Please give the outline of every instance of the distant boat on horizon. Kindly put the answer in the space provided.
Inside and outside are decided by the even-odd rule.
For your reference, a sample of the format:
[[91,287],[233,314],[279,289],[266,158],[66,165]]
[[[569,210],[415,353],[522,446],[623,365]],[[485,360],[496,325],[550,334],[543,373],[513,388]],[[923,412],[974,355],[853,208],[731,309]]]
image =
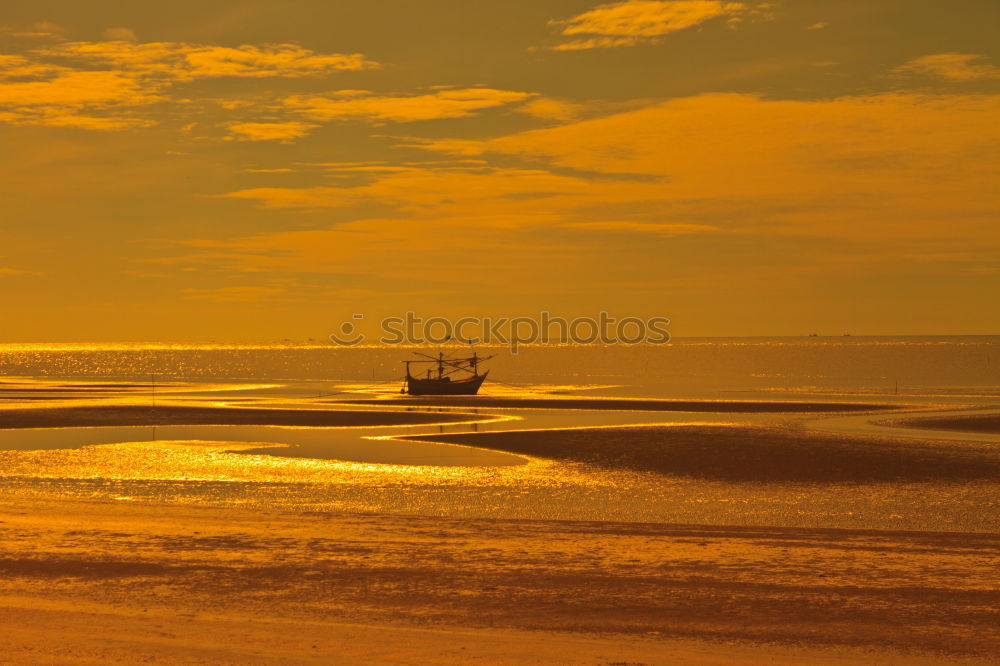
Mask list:
[[[480,357],[474,352],[471,357],[455,358],[448,358],[440,351],[437,357],[417,352],[416,354],[426,359],[404,361],[406,369],[405,386],[401,391],[411,395],[476,395],[490,371],[479,374],[479,364],[494,357]],[[411,372],[411,364],[434,364],[426,371],[426,377],[414,376]]]

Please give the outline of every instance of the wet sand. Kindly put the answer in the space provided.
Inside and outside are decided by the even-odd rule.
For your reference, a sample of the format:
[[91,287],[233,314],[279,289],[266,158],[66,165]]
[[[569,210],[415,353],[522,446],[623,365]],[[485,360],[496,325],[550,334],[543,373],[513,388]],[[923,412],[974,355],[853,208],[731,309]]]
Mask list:
[[153,407],[146,405],[91,405],[48,408],[26,408],[0,409],[0,429],[118,426],[217,425],[268,425],[283,426],[352,427],[464,422],[490,418],[469,414],[390,411],[283,409],[240,407],[208,407],[181,405],[160,405]]
[[[467,518],[237,508],[130,499],[85,501],[34,491],[0,501],[0,663],[133,663],[145,660],[168,664],[438,663],[695,664],[903,664],[992,663],[1000,652],[1000,534]],[[740,424],[580,428],[407,436],[400,439],[461,444],[517,454],[719,482],[804,484],[941,481],[965,483],[1000,480],[1000,457],[995,446],[830,435],[783,427]],[[491,415],[444,412],[306,409],[200,406],[173,401],[161,405],[96,404],[0,409],[0,429],[186,425],[379,426],[462,422]],[[356,406],[485,407],[760,413],[867,412],[899,407],[864,403],[565,399],[437,398],[335,401]]]
[[16,663],[100,663],[154,659],[158,663],[470,663],[877,663],[881,664],[986,663],[1000,651],[996,562],[1000,535],[538,521],[456,520],[423,517],[328,513],[294,514],[157,504],[3,500],[0,507],[0,659]]
[[434,396],[420,397],[408,396],[387,398],[376,400],[337,400],[343,404],[380,404],[482,408],[604,410],[625,411],[692,412],[743,413],[850,412],[901,409],[901,405],[871,403],[787,401],[742,401],[588,398],[514,398],[483,396],[454,397],[446,396]]
[[900,420],[892,422],[896,425],[913,428],[937,430],[947,430],[959,432],[966,432],[992,434],[1000,434],[1000,415],[959,416],[945,418],[920,418]]
[[644,426],[624,427],[536,430],[408,436],[404,439],[463,444],[513,453],[679,476],[730,482],[798,482],[841,483],[1000,480],[1000,453],[994,445],[926,443],[881,438],[845,437],[777,428],[742,426]]

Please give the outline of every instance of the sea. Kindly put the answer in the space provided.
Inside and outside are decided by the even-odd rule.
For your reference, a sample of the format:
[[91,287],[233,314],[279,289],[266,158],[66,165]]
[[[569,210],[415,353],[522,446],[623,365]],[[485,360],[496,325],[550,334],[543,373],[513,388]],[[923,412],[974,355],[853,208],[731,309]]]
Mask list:
[[[468,447],[396,440],[399,434],[643,425],[724,424],[751,427],[790,427],[836,431],[837,417],[616,411],[598,414],[576,410],[488,410],[472,412],[498,416],[495,423],[397,428],[292,428],[225,426],[133,428],[49,428],[0,432],[0,491],[8,498],[111,502],[187,503],[265,511],[397,513],[497,520],[565,520],[783,526],[852,529],[1000,532],[1000,479],[811,483],[728,482],[485,452]],[[503,348],[476,347],[478,355],[494,355],[484,393],[504,397],[607,397],[724,400],[798,400],[895,404],[921,410],[1000,410],[1000,336],[798,337],[794,338],[689,338],[655,346],[540,345],[523,347],[515,354]],[[34,386],[55,399],[79,399],[66,388],[89,382],[131,383],[127,402],[185,399],[238,406],[244,404],[312,409],[339,408],[337,400],[399,396],[405,360],[416,354],[465,353],[466,347],[340,347],[312,344],[9,344],[0,345],[0,385],[9,387],[0,407],[16,404],[20,388]],[[953,436],[940,446],[997,447],[1000,436]],[[854,418],[853,434],[878,429]],[[327,451],[321,456],[295,455],[294,451]],[[926,436],[914,446],[936,445]]]
[[[849,394],[954,393],[996,394],[1000,383],[1000,336],[937,336],[767,338],[696,338],[675,340],[665,345],[542,345],[522,347],[515,355],[504,348],[476,347],[478,354],[497,354],[490,366],[493,381],[514,385],[585,385],[620,394],[654,397],[718,396],[735,392],[844,393]],[[149,380],[153,377],[193,380],[360,382],[390,382],[402,379],[404,359],[413,358],[412,352],[461,352],[462,347],[418,348],[395,346],[341,347],[305,344],[255,345],[197,344],[44,344],[0,344],[0,376]]]

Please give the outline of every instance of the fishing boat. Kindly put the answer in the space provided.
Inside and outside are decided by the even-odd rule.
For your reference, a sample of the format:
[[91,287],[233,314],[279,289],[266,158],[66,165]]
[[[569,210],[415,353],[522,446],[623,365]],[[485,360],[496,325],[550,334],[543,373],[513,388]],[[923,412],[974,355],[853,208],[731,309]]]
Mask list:
[[[406,370],[405,385],[401,391],[412,395],[476,395],[490,372],[479,373],[479,364],[494,357],[480,357],[474,352],[471,357],[457,358],[446,357],[442,352],[437,357],[420,353],[416,354],[426,358],[405,361]],[[411,365],[428,364],[425,376],[414,375],[411,369]]]

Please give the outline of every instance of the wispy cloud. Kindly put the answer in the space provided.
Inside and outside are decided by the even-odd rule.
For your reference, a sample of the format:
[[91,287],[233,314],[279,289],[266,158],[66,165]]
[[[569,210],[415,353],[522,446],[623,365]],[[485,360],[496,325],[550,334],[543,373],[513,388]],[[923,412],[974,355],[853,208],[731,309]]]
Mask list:
[[38,62],[25,56],[0,54],[0,82],[7,80],[18,80],[25,81],[46,79],[70,70],[66,67]]
[[[0,55],[0,122],[22,125],[32,124],[110,130],[149,125],[166,116],[149,108],[155,103],[175,102],[190,113],[206,107],[225,110],[233,119],[223,123],[229,138],[244,141],[290,141],[305,136],[321,122],[358,121],[376,124],[465,117],[486,109],[522,102],[535,97],[533,93],[486,88],[450,88],[442,85],[417,94],[377,94],[367,90],[343,89],[320,94],[290,95],[264,102],[250,95],[199,100],[204,104],[191,104],[190,90],[181,95],[176,85],[202,79],[225,78],[263,79],[324,77],[332,73],[378,68],[379,64],[360,54],[319,53],[291,44],[227,47],[170,42],[135,42],[129,29],[117,27],[107,34],[115,40],[96,42],[60,42],[17,55]],[[535,113],[568,114],[569,105],[538,107]],[[199,125],[187,122],[181,131],[189,132]],[[201,126],[220,126],[218,118]]]
[[[991,173],[987,147],[998,138],[995,122],[1000,96],[934,96],[893,94],[812,101],[768,100],[744,94],[712,94],[679,99],[635,110],[486,140],[404,140],[406,145],[455,156],[452,165],[332,164],[326,184],[301,188],[288,185],[240,189],[221,196],[254,201],[266,207],[309,210],[363,206],[392,207],[402,219],[426,221],[453,220],[491,226],[568,226],[577,230],[663,233],[744,232],[845,235],[926,233],[927,226],[909,224],[916,217],[931,215],[973,225],[982,225],[984,212],[1000,202],[982,186],[982,173]],[[878,225],[864,221],[863,209],[884,211]],[[462,161],[469,156],[489,161],[487,165]],[[831,188],[839,194],[835,204],[829,200]],[[513,161],[523,167],[498,166]]]
[[113,41],[117,41],[138,42],[139,40],[137,35],[132,29],[125,27],[114,27],[104,31],[102,35],[106,40]]
[[235,286],[233,287],[209,288],[190,288],[181,290],[182,296],[188,299],[222,303],[252,303],[273,300],[285,294],[286,289],[278,287],[244,286]]
[[104,106],[115,104],[130,106],[143,105],[158,101],[163,98],[142,87],[140,83],[122,73],[111,71],[63,71],[54,77],[43,81],[11,82],[0,84],[0,105],[11,107],[32,107],[41,106],[76,107],[89,105]]
[[665,35],[696,26],[711,20],[726,17],[732,25],[751,17],[761,17],[765,15],[770,5],[716,0],[629,0],[625,2],[601,5],[592,10],[566,20],[552,21],[553,25],[562,26],[561,35],[576,38],[550,48],[561,51],[630,46],[657,41]]
[[[269,208],[294,208],[309,209],[342,207],[369,202],[378,202],[411,214],[444,217],[464,216],[470,219],[496,219],[506,226],[528,223],[538,217],[527,214],[532,204],[513,200],[508,197],[529,193],[545,193],[572,197],[586,192],[591,187],[587,181],[536,169],[508,169],[465,166],[398,167],[374,166],[337,167],[335,171],[371,174],[375,179],[362,185],[348,186],[329,185],[303,188],[289,187],[263,187],[235,191],[221,196],[228,198],[254,200]],[[518,208],[517,218],[504,222],[512,207]]]
[[918,57],[894,69],[894,73],[899,74],[928,76],[953,81],[960,82],[990,79],[1000,79],[1000,68],[983,61],[986,57],[976,54],[969,54],[954,52],[949,52]]
[[313,124],[291,121],[289,122],[255,122],[229,123],[227,127],[232,137],[238,140],[253,141],[288,141],[305,135],[318,126]]
[[[1000,138],[995,122],[1000,96],[887,94],[818,100],[777,100],[742,94],[714,94],[680,98],[619,113],[483,140],[442,140],[423,144],[437,159],[421,164],[388,161],[295,164],[298,169],[323,169],[301,181],[260,175],[268,186],[235,190],[224,196],[234,203],[299,212],[302,227],[321,219],[320,226],[191,242],[173,262],[250,276],[350,275],[405,284],[437,282],[454,286],[454,275],[463,274],[461,290],[504,289],[506,293],[532,293],[540,284],[605,293],[609,273],[624,287],[650,289],[667,268],[703,289],[730,289],[755,275],[755,287],[781,288],[799,275],[855,275],[882,271],[887,262],[907,267],[922,247],[949,250],[925,255],[923,271],[962,275],[984,270],[1000,245],[994,215],[1000,203],[991,149]],[[863,266],[833,264],[837,258],[857,255],[860,247],[873,258]]]
[[675,236],[717,231],[718,227],[714,225],[674,223],[652,223],[617,221],[607,221],[605,222],[592,222],[574,223],[562,225],[566,228],[588,231],[619,233],[633,233],[652,234],[666,236]]
[[0,121],[15,125],[36,124],[106,130],[147,125],[152,121],[136,116],[136,109],[163,100],[162,96],[133,78],[116,71],[75,71],[64,68],[38,68],[36,73],[47,77],[42,80],[9,80],[19,72],[29,76],[33,67],[22,62],[7,61],[8,68],[0,60],[0,79],[7,78],[0,83]]
[[[379,65],[360,54],[329,54],[317,53],[293,44],[229,47],[168,42],[136,43],[131,30],[116,27],[108,33],[115,40],[96,42],[60,42],[17,55],[0,55],[0,122],[19,125],[66,126],[97,130],[111,130],[156,124],[151,113],[142,113],[142,109],[156,103],[175,100],[174,85],[199,79],[214,78],[321,77],[334,72],[370,69]],[[239,137],[250,138],[263,135],[267,128],[247,128]],[[284,135],[268,137],[272,139],[288,139],[295,125],[285,124]],[[272,134],[283,130],[274,127]]]
[[125,40],[96,42],[69,42],[34,51],[41,56],[75,60],[91,65],[95,64],[112,66],[122,71],[135,72],[168,80],[187,81],[202,78],[241,77],[301,77],[320,76],[339,71],[354,71],[375,68],[380,65],[361,54],[320,54],[293,44],[279,44],[263,46],[246,45],[234,47],[167,42],[137,43]]
[[65,28],[59,25],[52,23],[43,21],[34,23],[30,25],[14,26],[6,25],[0,26],[0,34],[9,34],[15,37],[33,39],[61,39],[68,32]]
[[440,89],[432,93],[416,95],[373,95],[363,91],[338,91],[322,95],[302,95],[290,96],[282,101],[286,108],[312,120],[323,121],[354,119],[362,119],[374,122],[408,122],[444,118],[456,118],[468,116],[476,111],[522,101],[532,97],[532,93],[481,88]]
[[583,105],[563,100],[548,98],[537,98],[519,106],[516,111],[541,119],[562,122],[567,122],[579,119],[584,109]]
[[[843,236],[887,234],[926,234],[935,228],[912,223],[916,219],[948,219],[970,231],[984,226],[1000,200],[988,183],[994,171],[992,147],[1000,138],[995,118],[1000,109],[1000,96],[890,94],[819,100],[767,100],[744,94],[711,94],[673,100],[633,111],[481,141],[446,139],[406,143],[445,154],[486,159],[520,159],[576,174],[604,173],[612,180],[592,179],[580,190],[541,181],[533,192],[560,192],[562,196],[533,202],[534,211],[548,210],[563,224],[587,223],[698,224],[717,226],[723,231],[772,229],[786,233]],[[615,174],[647,174],[649,180],[614,180]],[[633,210],[638,217],[622,218],[619,208]],[[830,202],[830,191],[838,192],[838,201]]]
[[454,274],[461,272],[464,284],[509,284],[509,269],[516,265],[522,278],[549,271],[554,266],[571,266],[579,261],[572,244],[563,239],[548,246],[525,244],[523,236],[513,237],[508,229],[499,225],[480,224],[466,218],[408,220],[389,218],[365,218],[323,229],[288,231],[235,238],[229,240],[189,242],[190,253],[164,262],[192,265],[208,265],[241,274],[350,274],[444,284],[454,289]]
[[0,267],[0,277],[5,276],[40,276],[43,274],[39,272],[7,267]]

